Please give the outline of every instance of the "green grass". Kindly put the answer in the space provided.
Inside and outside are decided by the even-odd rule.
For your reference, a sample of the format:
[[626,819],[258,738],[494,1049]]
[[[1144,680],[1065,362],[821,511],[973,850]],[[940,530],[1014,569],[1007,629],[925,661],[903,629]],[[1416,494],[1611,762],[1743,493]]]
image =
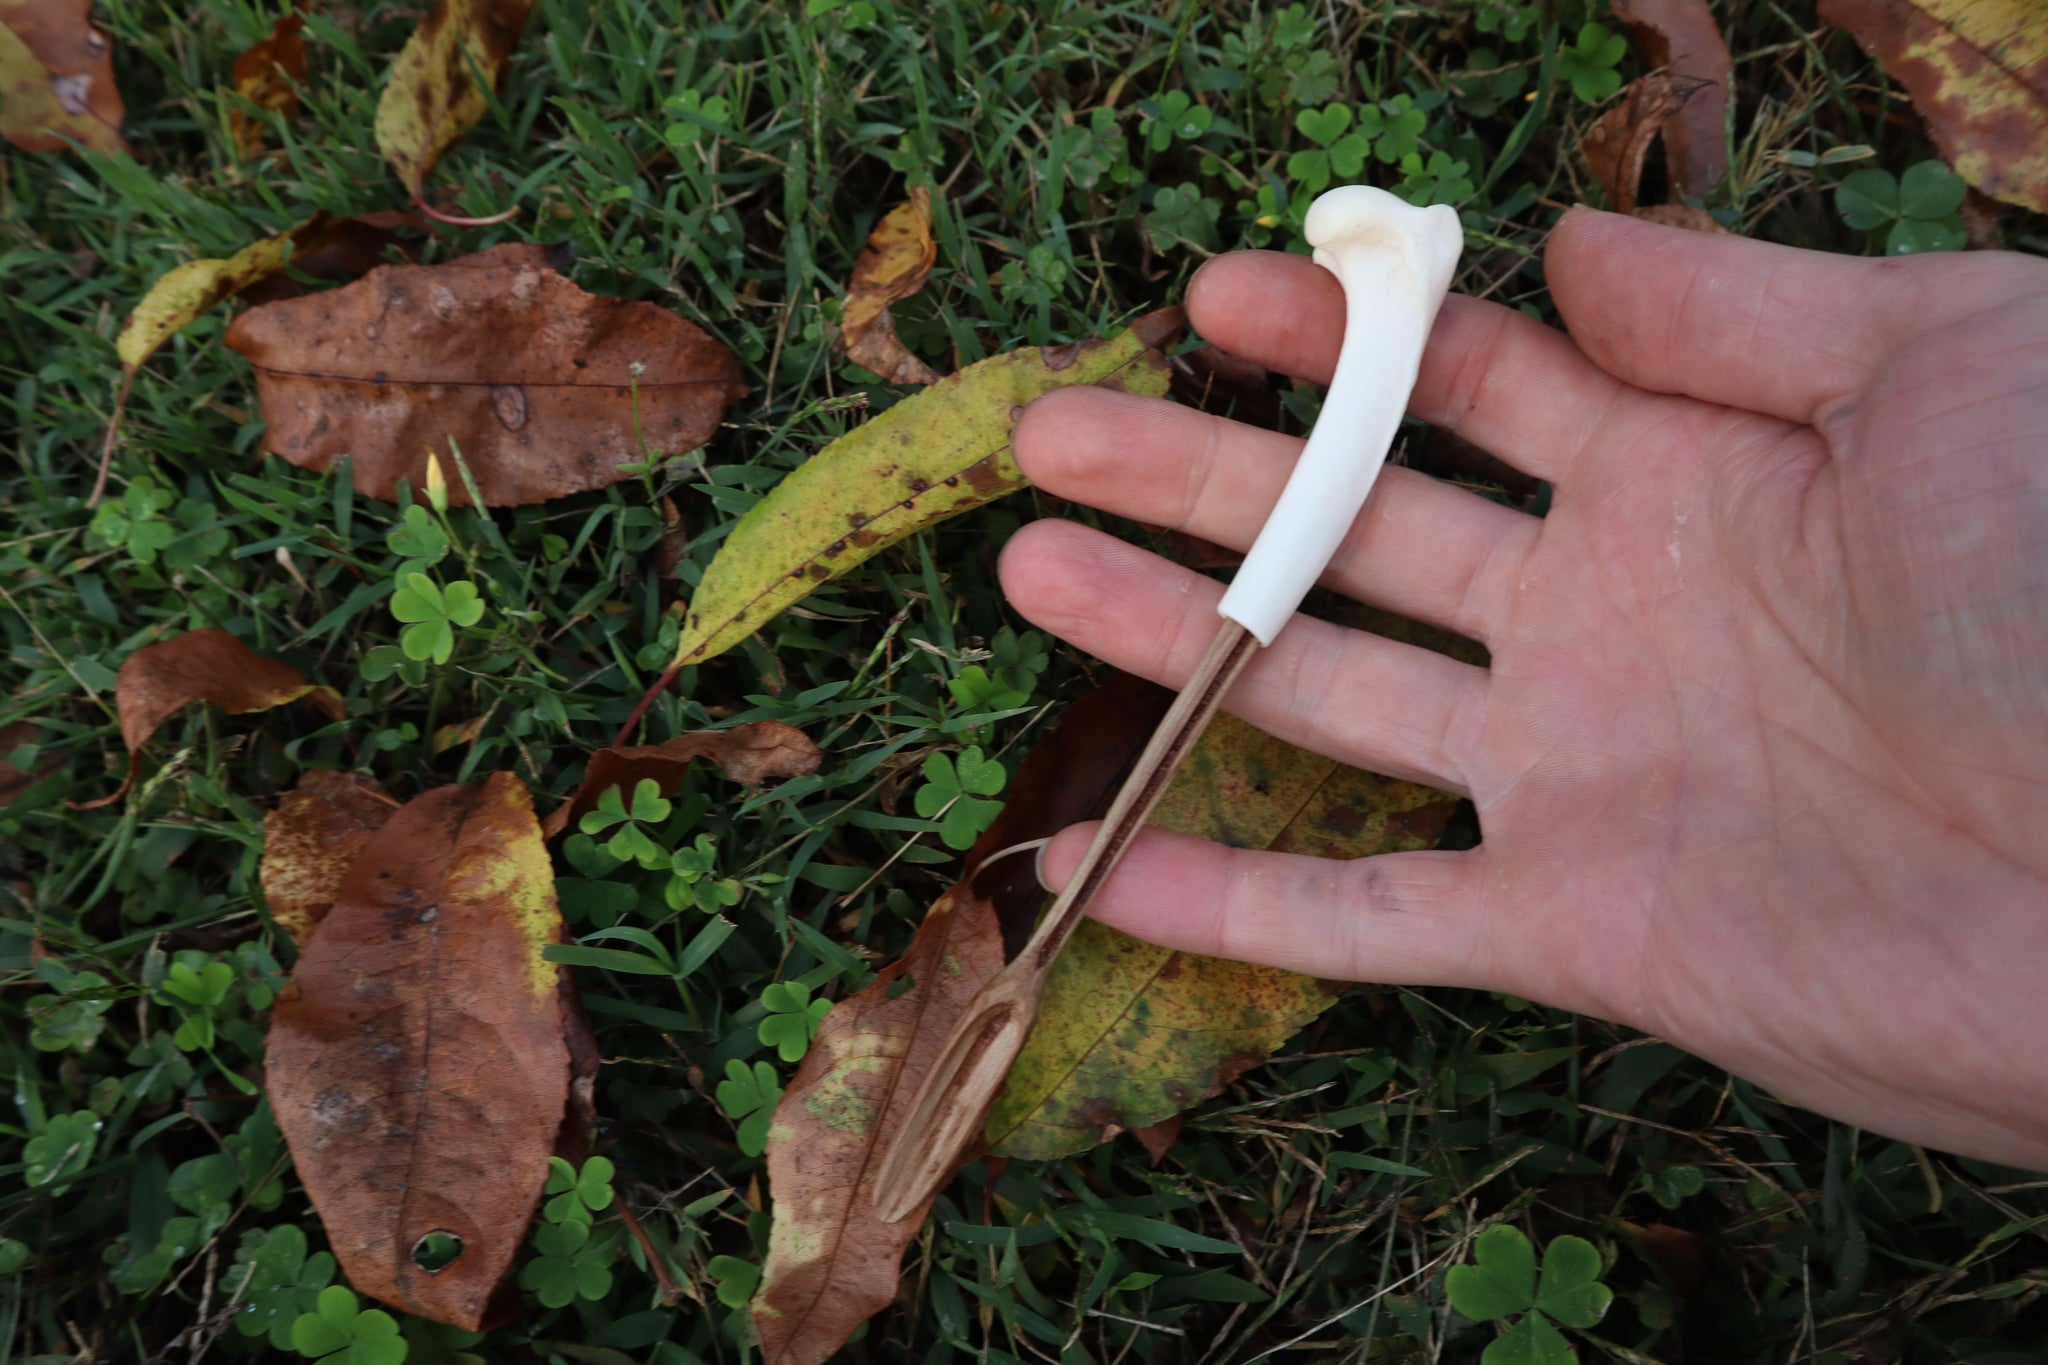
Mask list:
[[[235,164],[222,92],[233,60],[276,16],[241,0],[198,6],[103,4],[139,163],[0,152],[0,403],[12,459],[0,476],[0,623],[8,658],[4,747],[37,779],[0,814],[0,979],[13,1093],[0,1130],[0,1359],[247,1359],[263,1343],[233,1326],[237,1288],[267,1316],[313,1311],[324,1244],[263,1108],[230,1081],[261,1059],[261,1013],[291,946],[270,924],[255,880],[265,811],[306,766],[368,770],[400,797],[505,768],[557,798],[670,657],[674,619],[733,519],[784,473],[896,396],[832,358],[828,337],[849,268],[872,224],[916,181],[934,184],[940,265],[897,329],[941,371],[1012,348],[1100,334],[1167,300],[1213,251],[1290,242],[1299,109],[1397,99],[1423,114],[1410,192],[1468,181],[1465,290],[1547,313],[1537,250],[1560,206],[1594,194],[1573,149],[1593,116],[1584,57],[1545,67],[1604,6],[1270,7],[1035,0],[1010,5],[542,3],[492,113],[434,178],[464,214],[522,206],[513,223],[434,239],[429,260],[512,240],[570,241],[584,288],[663,303],[707,327],[744,357],[752,390],[707,449],[602,493],[512,512],[452,514],[453,554],[489,608],[443,666],[400,666],[390,597],[401,511],[257,454],[253,386],[212,313],[163,349],[134,387],[111,485],[127,523],[84,508],[119,374],[111,337],[157,275],[305,219],[403,206],[368,135],[381,75],[417,14],[380,7],[315,9],[306,113],[261,166]],[[1482,994],[1362,987],[1271,1063],[1198,1111],[1158,1169],[1127,1139],[1066,1163],[969,1170],[906,1259],[904,1294],[849,1358],[1023,1360],[1476,1359],[1495,1331],[1449,1309],[1444,1276],[1491,1223],[1593,1242],[1616,1303],[1579,1349],[1653,1360],[2042,1360],[2048,1191],[2022,1174],[1915,1150],[1823,1121],[1664,1046],[1601,1024]],[[573,1256],[604,1258],[610,1290],[528,1315],[474,1349],[490,1360],[742,1360],[744,1277],[766,1239],[759,1161],[713,1094],[731,1062],[789,1077],[757,1032],[778,980],[836,1000],[900,950],[959,862],[911,797],[925,758],[974,746],[1009,765],[1101,666],[1054,645],[1043,673],[1014,669],[1031,701],[992,717],[948,688],[1017,622],[994,583],[994,547],[1039,508],[1028,494],[904,543],[702,668],[654,706],[645,734],[771,717],[803,727],[829,755],[820,774],[753,796],[700,771],[649,835],[664,847],[714,850],[699,882],[737,885],[732,932],[664,898],[665,883],[571,838],[558,865],[573,932],[637,925],[661,954],[614,934],[583,948],[577,973],[607,1060],[598,1092],[618,1188],[689,1295],[668,1307],[615,1217],[540,1248],[542,1283],[573,1283]],[[1831,185],[1859,165],[1899,173],[1928,155],[1898,97],[1847,38],[1770,4],[1732,6],[1739,87],[1730,182],[1707,206],[1752,236],[1846,252],[1882,249],[1839,217]],[[348,695],[344,725],[295,709],[238,719],[197,708],[164,726],[125,805],[67,810],[112,789],[123,761],[110,698],[117,666],[143,642],[215,624]],[[229,966],[210,1050],[182,1051],[172,967]],[[689,541],[672,584],[655,567],[671,504]],[[449,1358],[454,1335],[407,1321],[413,1361]],[[2007,244],[2043,250],[2042,220],[2008,213]],[[437,729],[479,719],[475,740],[436,751]]]

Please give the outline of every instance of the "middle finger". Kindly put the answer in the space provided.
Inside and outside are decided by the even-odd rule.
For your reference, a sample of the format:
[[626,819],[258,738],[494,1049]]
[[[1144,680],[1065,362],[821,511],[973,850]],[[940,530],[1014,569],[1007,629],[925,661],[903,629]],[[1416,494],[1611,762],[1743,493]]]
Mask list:
[[[1241,551],[1251,546],[1284,485],[1303,444],[1298,439],[1200,413],[1178,405],[1086,386],[1057,391],[1031,405],[1016,430],[1013,449],[1026,476],[1051,493],[1148,523],[1168,526]],[[1536,541],[1541,521],[1406,468],[1385,469],[1366,506],[1331,560],[1321,582],[1347,595],[1484,642],[1494,639],[1516,593],[1520,565]]]

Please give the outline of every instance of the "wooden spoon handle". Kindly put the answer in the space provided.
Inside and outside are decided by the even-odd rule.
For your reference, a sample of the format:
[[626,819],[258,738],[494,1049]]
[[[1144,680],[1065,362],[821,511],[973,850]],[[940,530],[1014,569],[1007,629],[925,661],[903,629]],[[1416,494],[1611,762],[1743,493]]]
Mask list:
[[1255,635],[1234,621],[1227,620],[1126,778],[1084,858],[1019,955],[983,987],[953,1029],[933,1066],[925,1075],[902,1124],[885,1152],[874,1190],[877,1216],[895,1223],[920,1208],[951,1175],[975,1135],[1029,1035],[1049,969],[1215,713],[1231,685],[1260,645]]

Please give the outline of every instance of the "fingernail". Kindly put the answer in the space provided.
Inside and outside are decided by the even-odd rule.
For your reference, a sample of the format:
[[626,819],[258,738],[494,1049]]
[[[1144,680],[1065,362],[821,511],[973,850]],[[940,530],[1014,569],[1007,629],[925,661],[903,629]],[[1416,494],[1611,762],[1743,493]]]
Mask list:
[[1041,888],[1050,894],[1057,894],[1059,889],[1051,885],[1046,876],[1045,867],[1046,854],[1051,841],[1047,840],[1039,845],[1034,856],[1034,876]]

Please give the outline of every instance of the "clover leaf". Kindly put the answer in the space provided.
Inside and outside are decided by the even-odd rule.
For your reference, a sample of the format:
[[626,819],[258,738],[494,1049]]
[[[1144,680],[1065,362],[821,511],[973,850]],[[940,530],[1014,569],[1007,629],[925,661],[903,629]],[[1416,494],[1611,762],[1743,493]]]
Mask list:
[[1574,43],[1560,47],[1556,57],[1556,72],[1559,79],[1568,82],[1580,100],[1590,104],[1600,103],[1615,94],[1621,87],[1622,77],[1616,68],[1626,53],[1626,40],[1621,34],[1611,32],[1596,21],[1589,21],[1581,29]]
[[550,1157],[550,1174],[543,1192],[554,1197],[544,1206],[544,1216],[548,1222],[581,1221],[588,1224],[597,1212],[609,1207],[616,1197],[612,1182],[615,1171],[614,1164],[604,1156],[593,1156],[586,1161],[580,1173],[561,1157]]
[[650,870],[663,866],[669,859],[660,847],[640,826],[656,826],[670,817],[673,804],[661,795],[660,784],[651,777],[636,782],[629,804],[617,785],[607,787],[601,794],[596,808],[583,816],[578,826],[581,833],[594,836],[617,827],[602,848],[620,862],[633,861]]
[[[1155,250],[1165,251],[1177,243],[1211,250],[1217,243],[1216,228],[1222,206],[1215,199],[1204,196],[1197,185],[1190,183],[1159,190],[1145,218],[1146,231]],[[978,666],[963,670],[963,682],[969,673],[982,673]],[[954,694],[958,699],[961,693],[955,687]]]
[[810,1000],[810,989],[799,981],[771,983],[759,998],[769,1014],[758,1026],[758,1037],[764,1045],[775,1047],[784,1062],[800,1061],[832,1003],[826,1000]]
[[1865,168],[1848,175],[1835,189],[1836,212],[1849,227],[1873,231],[1886,228],[1885,249],[1887,255],[1923,254],[1930,251],[1960,250],[1968,241],[1958,212],[1968,188],[1963,179],[1936,159],[1916,163],[1897,178],[1880,168]]
[[916,792],[913,803],[918,814],[926,819],[941,818],[940,836],[949,847],[962,850],[972,847],[979,834],[990,826],[1002,809],[1002,802],[986,799],[1001,790],[1007,775],[1001,763],[984,757],[978,745],[963,751],[956,760],[940,752],[929,755],[922,769],[927,783]]
[[343,1286],[331,1285],[318,1294],[315,1311],[296,1318],[292,1330],[292,1347],[301,1355],[322,1360],[325,1365],[402,1365],[408,1350],[395,1318],[378,1308],[359,1310],[356,1293]]
[[1524,1316],[1486,1348],[1481,1365],[1570,1365],[1577,1357],[1551,1320],[1576,1328],[1589,1328],[1601,1320],[1613,1294],[1598,1278],[1602,1266],[1597,1249],[1584,1239],[1568,1235],[1553,1239],[1545,1251],[1539,1287],[1533,1246],[1517,1228],[1498,1224],[1475,1239],[1473,1264],[1454,1266],[1446,1277],[1446,1291],[1453,1308],[1466,1317],[1482,1323],[1520,1313]]
[[708,913],[737,904],[741,896],[740,884],[730,879],[715,879],[710,876],[715,863],[715,842],[709,834],[699,834],[692,845],[676,849],[668,858],[672,877],[665,890],[665,899],[672,909],[682,910],[694,907]]
[[425,507],[413,503],[404,509],[401,524],[386,535],[387,549],[420,570],[430,567],[445,556],[449,548],[449,538]]
[[1197,140],[1213,123],[1213,113],[1206,107],[1195,103],[1185,91],[1175,90],[1168,92],[1156,101],[1147,101],[1141,106],[1148,113],[1140,127],[1154,152],[1163,151],[1177,138],[1184,141]]
[[737,1144],[744,1155],[755,1156],[762,1154],[773,1112],[782,1099],[782,1090],[774,1068],[767,1062],[754,1062],[751,1067],[738,1059],[727,1062],[727,1078],[716,1086],[715,1097],[722,1111],[738,1123]]
[[414,571],[404,575],[404,584],[391,597],[390,610],[399,621],[410,623],[399,639],[401,648],[408,658],[445,664],[452,658],[456,628],[476,625],[485,611],[476,584],[459,579],[442,588],[424,573]]
[[267,1336],[273,1347],[282,1351],[293,1347],[293,1326],[302,1315],[317,1313],[318,1294],[331,1283],[337,1266],[333,1255],[324,1251],[308,1255],[306,1234],[297,1225],[287,1224],[245,1235],[226,1283],[231,1290],[240,1288],[242,1302],[233,1320],[239,1334],[250,1337]]
[[712,1257],[706,1264],[706,1269],[717,1282],[716,1292],[720,1302],[731,1308],[744,1308],[753,1296],[759,1284],[761,1274],[760,1267],[750,1262],[728,1255]]
[[113,1002],[111,984],[96,972],[68,973],[57,994],[38,997],[29,1002],[26,1010],[31,1023],[30,1043],[38,1050],[52,1052],[71,1050],[81,1053],[90,1051],[103,1031],[105,1014]]
[[[1417,152],[1420,138],[1427,128],[1427,113],[1416,106],[1412,97],[1403,93],[1382,102],[1381,132],[1373,149],[1375,157],[1387,164],[1398,164],[1404,158]],[[1340,170],[1340,174],[1348,176],[1357,174]]]
[[125,549],[138,564],[152,565],[160,552],[178,537],[179,527],[163,518],[163,513],[177,501],[176,494],[146,475],[141,475],[130,483],[120,499],[103,502],[97,510],[90,527],[92,537],[110,546]]
[[586,1221],[574,1219],[543,1224],[534,1234],[534,1245],[540,1254],[520,1271],[520,1285],[533,1291],[546,1308],[561,1308],[580,1298],[594,1300],[603,1298],[612,1288],[613,1274],[599,1248],[591,1245],[591,1224]]
[[69,1190],[69,1184],[59,1184],[84,1170],[93,1156],[102,1124],[100,1117],[88,1109],[51,1116],[40,1132],[29,1138],[22,1150],[24,1184],[30,1188],[54,1186],[48,1193],[60,1197]]

